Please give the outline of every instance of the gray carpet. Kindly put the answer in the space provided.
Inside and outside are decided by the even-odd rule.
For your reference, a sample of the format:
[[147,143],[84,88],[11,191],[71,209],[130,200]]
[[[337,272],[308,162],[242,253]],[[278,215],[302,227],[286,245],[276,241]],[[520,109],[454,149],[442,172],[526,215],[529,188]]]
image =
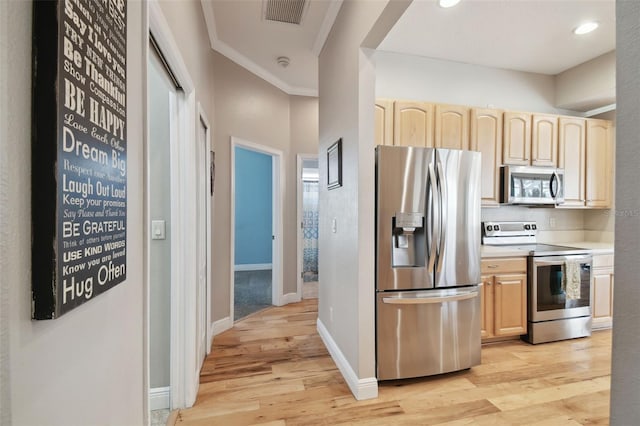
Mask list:
[[260,270],[258,271],[236,271],[234,274],[235,283],[234,284],[234,321],[272,305],[272,287],[271,283],[272,275],[272,270]]

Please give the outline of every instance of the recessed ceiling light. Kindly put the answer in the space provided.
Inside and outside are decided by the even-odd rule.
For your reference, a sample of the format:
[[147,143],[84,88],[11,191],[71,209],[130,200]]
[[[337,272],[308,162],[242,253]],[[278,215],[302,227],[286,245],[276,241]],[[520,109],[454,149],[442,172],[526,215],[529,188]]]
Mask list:
[[443,8],[448,8],[452,7],[456,5],[461,1],[459,0],[439,0],[439,6]]
[[573,32],[577,35],[581,35],[589,33],[593,31],[598,28],[599,24],[596,22],[587,22],[580,25],[576,28],[575,28]]

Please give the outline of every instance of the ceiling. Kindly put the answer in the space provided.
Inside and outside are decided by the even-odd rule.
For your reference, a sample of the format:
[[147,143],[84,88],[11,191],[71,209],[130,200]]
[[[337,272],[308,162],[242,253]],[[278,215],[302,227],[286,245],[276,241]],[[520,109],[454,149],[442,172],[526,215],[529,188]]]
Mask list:
[[[544,74],[554,75],[615,49],[615,0],[464,0],[457,6],[447,9],[439,7],[436,1],[417,0],[412,3],[378,48],[382,50],[403,53],[478,65]],[[580,36],[573,34],[573,29],[585,21],[597,21],[600,25],[596,31]]]
[[[498,68],[554,75],[615,49],[615,0],[462,0],[460,4],[450,9],[439,8],[436,0],[414,0],[378,48],[382,50]],[[295,95],[317,96],[318,56],[342,4],[342,0],[310,0],[305,7],[300,25],[268,21],[263,18],[263,0],[201,0],[213,49],[219,52],[287,93]],[[582,36],[574,35],[572,31],[577,25],[588,20],[599,21],[600,27],[592,33]],[[281,56],[289,57],[288,67],[281,67],[276,60]]]
[[[216,50],[287,93],[295,95],[317,96],[318,76],[318,57],[340,8],[343,0],[311,0],[306,3],[300,25],[266,20],[263,16],[264,1],[260,0],[201,0],[212,46]],[[289,64],[286,68],[279,65],[277,59],[282,56],[289,58]]]

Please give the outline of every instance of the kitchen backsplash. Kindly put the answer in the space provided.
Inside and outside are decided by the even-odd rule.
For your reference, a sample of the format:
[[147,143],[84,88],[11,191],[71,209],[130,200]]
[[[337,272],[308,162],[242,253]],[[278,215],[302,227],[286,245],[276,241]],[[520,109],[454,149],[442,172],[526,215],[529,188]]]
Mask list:
[[481,214],[482,221],[536,221],[538,228],[538,241],[545,243],[556,243],[584,241],[605,242],[613,242],[614,220],[613,210],[590,210],[570,209],[536,208],[512,206],[501,206],[497,208],[483,208]]
[[597,242],[608,242],[613,243],[614,239],[615,223],[615,209],[608,209],[604,210],[588,210],[584,211],[585,240]]

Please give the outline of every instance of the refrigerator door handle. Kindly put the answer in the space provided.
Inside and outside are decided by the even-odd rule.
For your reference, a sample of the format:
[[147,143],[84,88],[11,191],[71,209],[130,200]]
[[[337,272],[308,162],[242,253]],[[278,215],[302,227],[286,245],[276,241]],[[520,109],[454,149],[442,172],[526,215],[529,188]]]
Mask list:
[[447,196],[447,190],[445,176],[443,171],[441,162],[437,158],[437,169],[439,181],[438,184],[440,198],[439,205],[439,214],[440,218],[439,229],[438,260],[436,268],[437,273],[441,271],[443,262],[446,237],[447,205],[448,201]]
[[478,292],[472,291],[474,292],[468,292],[445,296],[423,297],[401,298],[403,297],[386,297],[382,298],[383,303],[388,304],[406,305],[423,304],[433,304],[466,300],[471,299],[477,296]]
[[440,220],[440,208],[438,204],[436,176],[432,162],[428,167],[429,182],[431,197],[431,204],[428,208],[428,216],[429,220],[428,229],[428,254],[427,252],[428,260],[428,272],[432,274],[435,266],[437,243],[438,239],[436,235],[437,230],[436,225]]

